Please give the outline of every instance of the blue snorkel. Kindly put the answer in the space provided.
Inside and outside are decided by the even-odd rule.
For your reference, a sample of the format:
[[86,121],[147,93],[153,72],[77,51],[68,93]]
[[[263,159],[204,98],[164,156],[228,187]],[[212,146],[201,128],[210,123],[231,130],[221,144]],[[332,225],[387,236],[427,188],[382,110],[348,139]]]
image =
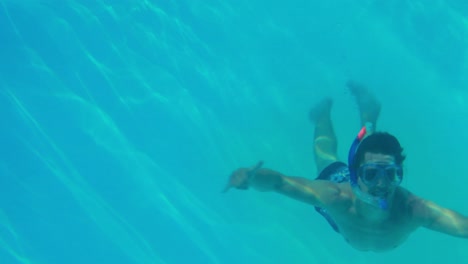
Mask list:
[[367,203],[375,206],[381,209],[386,210],[388,209],[388,204],[387,200],[380,197],[376,197],[362,191],[359,186],[358,183],[357,171],[354,167],[356,151],[357,151],[359,145],[367,133],[372,131],[372,123],[366,123],[361,129],[351,145],[348,156],[348,164],[350,175],[350,183],[353,191],[358,198]]

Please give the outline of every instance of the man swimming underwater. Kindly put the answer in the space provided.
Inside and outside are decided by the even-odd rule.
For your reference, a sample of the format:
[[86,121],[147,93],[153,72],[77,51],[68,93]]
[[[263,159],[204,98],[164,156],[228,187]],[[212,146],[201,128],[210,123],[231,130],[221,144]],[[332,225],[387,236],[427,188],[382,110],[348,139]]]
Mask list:
[[393,249],[403,243],[411,233],[421,226],[457,237],[468,238],[468,218],[458,213],[416,196],[399,185],[403,178],[402,164],[405,158],[402,147],[396,138],[388,133],[380,132],[372,133],[380,112],[380,104],[372,94],[363,86],[353,82],[348,82],[347,86],[355,97],[360,111],[360,116],[363,127],[354,141],[349,152],[348,165],[337,160],[337,142],[330,117],[332,103],[331,99],[325,99],[310,112],[310,120],[315,123],[314,148],[315,160],[319,176],[314,180],[298,177],[286,176],[271,169],[261,168],[264,162],[259,162],[254,168],[239,168],[232,173],[225,189],[235,188],[245,190],[252,187],[260,191],[274,191],[314,206],[319,213],[323,215],[334,229],[343,236],[350,245],[359,250],[368,251],[384,251]]

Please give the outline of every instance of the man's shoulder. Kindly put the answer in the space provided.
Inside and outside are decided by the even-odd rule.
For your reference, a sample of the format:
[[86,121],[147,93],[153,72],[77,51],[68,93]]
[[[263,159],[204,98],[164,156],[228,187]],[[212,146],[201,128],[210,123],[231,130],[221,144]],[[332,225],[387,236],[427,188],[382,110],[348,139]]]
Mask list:
[[411,208],[415,206],[415,205],[418,201],[418,197],[416,196],[408,190],[402,187],[398,187],[396,190],[395,195],[395,199],[398,205],[400,210],[406,209],[407,210],[411,210]]
[[426,213],[427,209],[427,201],[409,191],[409,190],[399,187],[399,194],[400,199],[401,199],[399,203],[401,207],[400,209],[413,221],[418,222],[421,220]]
[[335,191],[333,191],[331,199],[329,201],[329,206],[338,209],[342,209],[351,206],[354,198],[354,194],[349,184],[349,183],[344,182],[342,183],[332,183],[331,188]]
[[415,195],[410,191],[402,187],[398,187],[396,191],[396,194],[400,204],[405,205],[411,207],[418,205],[422,200],[421,198]]

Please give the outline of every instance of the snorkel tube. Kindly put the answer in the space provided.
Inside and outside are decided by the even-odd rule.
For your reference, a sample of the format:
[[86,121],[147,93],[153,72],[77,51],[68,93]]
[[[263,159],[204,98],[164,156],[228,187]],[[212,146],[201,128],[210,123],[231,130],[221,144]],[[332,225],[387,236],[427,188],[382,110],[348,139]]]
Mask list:
[[356,152],[359,145],[365,136],[368,132],[370,133],[373,129],[372,124],[368,122],[362,127],[357,136],[354,140],[350,148],[348,156],[348,164],[350,175],[350,183],[353,191],[358,198],[363,201],[367,203],[377,207],[383,210],[388,210],[388,204],[387,200],[380,197],[376,197],[362,191],[358,184],[357,172],[354,167],[355,159]]

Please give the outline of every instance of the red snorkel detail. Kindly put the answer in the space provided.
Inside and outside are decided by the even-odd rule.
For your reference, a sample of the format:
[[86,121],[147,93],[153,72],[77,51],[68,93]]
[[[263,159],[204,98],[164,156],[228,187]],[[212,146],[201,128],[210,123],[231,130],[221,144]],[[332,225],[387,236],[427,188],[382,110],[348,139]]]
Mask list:
[[363,126],[359,132],[357,136],[357,137],[359,140],[360,142],[365,135],[366,135],[367,131],[366,126]]

